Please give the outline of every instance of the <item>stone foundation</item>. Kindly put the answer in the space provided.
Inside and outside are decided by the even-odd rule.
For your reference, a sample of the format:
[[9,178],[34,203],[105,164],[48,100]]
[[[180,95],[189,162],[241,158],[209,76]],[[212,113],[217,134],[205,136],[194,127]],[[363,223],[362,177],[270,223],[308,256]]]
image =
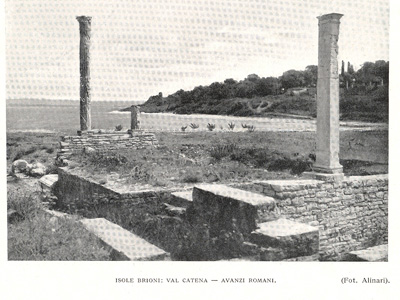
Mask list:
[[128,149],[132,150],[141,149],[158,146],[158,142],[154,134],[152,133],[141,131],[132,131],[124,132],[100,130],[84,131],[76,136],[61,136],[60,149],[57,156],[57,161],[62,162],[70,157],[71,154],[80,152],[86,149],[98,151],[111,151],[119,149]]
[[316,180],[294,180],[257,182],[250,185],[239,185],[245,189],[261,193],[274,198],[282,216],[291,220],[319,227],[320,231],[320,258],[324,260],[339,259],[346,253],[385,243],[388,241],[388,174],[384,175],[362,176],[345,177],[342,182],[328,182]]
[[[293,261],[308,260],[344,260],[349,252],[388,243],[388,175],[383,175],[346,177],[342,182],[329,182],[310,179],[254,182],[250,184],[239,184],[235,186],[254,193],[249,193],[224,186],[218,185],[201,185],[194,188],[191,196],[187,191],[179,193],[161,188],[153,191],[126,192],[107,187],[74,174],[69,168],[59,168],[59,180],[57,186],[59,205],[89,218],[105,218],[133,232],[171,254],[173,260],[209,260],[256,256],[260,260],[284,260],[289,259]],[[275,236],[271,231],[277,223],[280,227],[283,221],[286,225],[284,234]]]

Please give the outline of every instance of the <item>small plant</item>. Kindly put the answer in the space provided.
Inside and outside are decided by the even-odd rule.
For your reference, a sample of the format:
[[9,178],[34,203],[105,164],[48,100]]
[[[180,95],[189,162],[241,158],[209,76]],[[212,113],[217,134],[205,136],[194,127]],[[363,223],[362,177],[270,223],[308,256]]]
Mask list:
[[210,156],[217,160],[219,160],[230,155],[236,151],[237,150],[237,146],[234,144],[229,144],[225,145],[217,145],[211,148],[210,151]]
[[182,177],[182,182],[187,183],[197,183],[201,181],[201,176],[198,172],[190,171]]
[[123,127],[121,126],[123,125],[118,125],[115,127],[115,131],[121,131]]
[[231,122],[232,123],[228,123],[228,128],[229,130],[233,130],[235,127],[235,123]]
[[241,124],[242,128],[246,129],[248,126],[247,124],[242,124],[244,123]]
[[194,130],[198,128],[199,128],[199,124],[194,123],[190,123],[190,127]]
[[208,123],[207,126],[207,128],[209,131],[213,131],[215,128],[215,124],[212,124]]
[[254,125],[249,125],[251,126],[247,125],[247,128],[248,132],[254,132],[256,128]]
[[182,126],[181,129],[182,133],[183,131],[184,133],[187,128],[187,126]]

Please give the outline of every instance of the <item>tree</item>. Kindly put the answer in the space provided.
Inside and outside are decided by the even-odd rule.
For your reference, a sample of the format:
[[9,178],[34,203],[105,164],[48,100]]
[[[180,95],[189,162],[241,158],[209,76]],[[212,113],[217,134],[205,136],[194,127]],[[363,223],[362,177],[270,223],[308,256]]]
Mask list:
[[314,65],[310,65],[308,66],[307,66],[305,71],[304,72],[306,83],[307,86],[316,86],[317,82],[318,74],[318,66]]
[[297,87],[305,86],[306,82],[303,71],[291,70],[284,72],[280,79],[281,86],[286,89]]

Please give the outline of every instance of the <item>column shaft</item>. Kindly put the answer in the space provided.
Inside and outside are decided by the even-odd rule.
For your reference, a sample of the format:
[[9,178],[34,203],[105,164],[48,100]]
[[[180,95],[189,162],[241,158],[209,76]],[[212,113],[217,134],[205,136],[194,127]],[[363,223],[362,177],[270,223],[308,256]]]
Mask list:
[[76,18],[78,19],[80,30],[80,125],[81,131],[91,130],[91,113],[90,104],[91,100],[90,77],[90,65],[91,23],[91,17],[81,16]]
[[338,42],[340,19],[343,15],[334,13],[319,17],[319,40],[318,63],[317,100],[317,124],[316,147],[316,162],[314,165],[314,171],[324,173],[342,173],[342,167],[339,162],[339,83],[338,62],[337,58],[338,52]]

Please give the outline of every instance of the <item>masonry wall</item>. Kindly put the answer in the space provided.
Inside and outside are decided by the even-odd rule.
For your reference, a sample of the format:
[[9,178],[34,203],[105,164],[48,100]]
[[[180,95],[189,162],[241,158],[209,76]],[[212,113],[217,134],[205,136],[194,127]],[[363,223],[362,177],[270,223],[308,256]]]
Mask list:
[[81,177],[68,167],[58,168],[59,179],[55,191],[58,201],[56,209],[71,213],[75,213],[88,218],[104,218],[134,233],[170,253],[173,260],[195,260],[210,259],[207,245],[210,241],[207,228],[191,224],[181,217],[168,214],[165,205],[172,191],[161,189],[153,191],[124,192],[117,189],[109,188],[89,179]]
[[128,149],[133,150],[147,148],[157,146],[158,142],[154,134],[141,131],[133,131],[132,133],[128,133],[112,131],[104,131],[99,130],[95,131],[90,131],[78,136],[63,136],[61,141],[57,159],[62,161],[62,160],[66,159],[74,152],[82,151],[86,146],[98,151],[107,151],[121,149]]
[[341,182],[327,182],[315,180],[273,181],[260,182],[241,187],[246,189],[261,193],[275,198],[282,217],[320,227],[320,259],[324,260],[341,259],[348,252],[386,243],[388,239],[388,175],[375,175],[373,176],[359,176],[347,177]]

